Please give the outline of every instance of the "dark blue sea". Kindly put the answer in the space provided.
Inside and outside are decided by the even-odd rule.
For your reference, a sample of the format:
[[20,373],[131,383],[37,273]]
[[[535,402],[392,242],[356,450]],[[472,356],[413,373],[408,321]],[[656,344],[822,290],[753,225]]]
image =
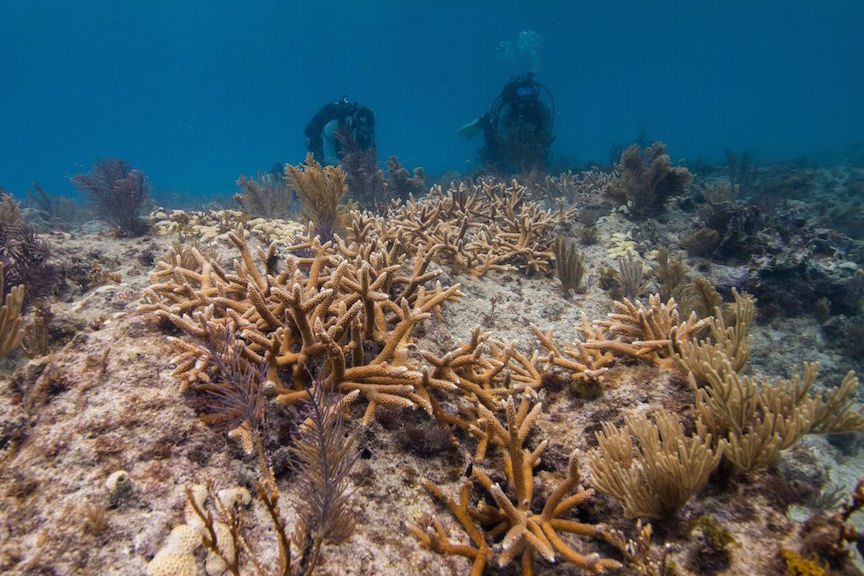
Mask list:
[[609,149],[636,141],[664,140],[674,160],[719,159],[725,148],[749,152],[758,160],[802,157],[832,161],[864,141],[864,3],[853,1],[806,2],[596,2],[558,1],[408,2],[168,1],[2,1],[0,10],[0,185],[20,198],[36,180],[51,194],[75,195],[68,178],[103,158],[121,157],[148,174],[155,198],[195,201],[232,194],[237,176],[271,168],[277,162],[300,163],[305,153],[303,127],[319,107],[344,95],[375,110],[379,159],[396,154],[406,166],[424,166],[429,175],[477,168],[477,142],[458,138],[456,129],[486,110],[511,75],[532,70],[555,98],[553,161],[568,168],[609,161]]

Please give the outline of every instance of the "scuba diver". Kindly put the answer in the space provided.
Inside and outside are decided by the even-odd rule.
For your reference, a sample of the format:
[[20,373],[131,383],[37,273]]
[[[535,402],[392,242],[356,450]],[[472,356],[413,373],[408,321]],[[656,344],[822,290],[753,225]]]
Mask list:
[[340,100],[326,104],[313,117],[307,124],[304,131],[307,138],[306,147],[322,165],[338,165],[344,154],[344,140],[349,137],[359,150],[367,150],[375,146],[374,131],[374,114],[370,108],[349,101],[344,95]]
[[[550,145],[554,139],[552,133],[554,114],[554,100],[549,89],[534,80],[534,72],[512,77],[492,104],[489,111],[459,129],[458,133],[465,138],[470,138],[482,131],[484,138],[484,147],[481,151],[481,157],[487,165],[508,172],[520,171],[525,172],[535,169],[544,169]],[[541,92],[545,92],[549,100],[549,105],[541,100]]]

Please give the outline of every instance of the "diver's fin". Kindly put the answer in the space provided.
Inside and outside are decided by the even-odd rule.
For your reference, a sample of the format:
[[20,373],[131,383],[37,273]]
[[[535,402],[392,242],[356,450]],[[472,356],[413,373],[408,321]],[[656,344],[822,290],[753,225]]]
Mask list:
[[457,133],[464,138],[469,139],[476,135],[481,130],[480,123],[480,119],[478,118],[460,128]]

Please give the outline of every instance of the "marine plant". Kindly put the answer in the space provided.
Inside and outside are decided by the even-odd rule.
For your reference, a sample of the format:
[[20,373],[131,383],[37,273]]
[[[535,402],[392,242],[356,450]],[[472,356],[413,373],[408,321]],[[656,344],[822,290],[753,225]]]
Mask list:
[[181,391],[191,390],[197,394],[197,405],[202,414],[202,421],[208,424],[218,424],[228,428],[228,437],[239,440],[245,452],[250,455],[254,449],[254,440],[257,436],[264,409],[264,389],[267,370],[266,363],[254,363],[246,356],[241,342],[228,326],[207,322],[203,314],[194,315],[205,335],[198,338],[198,343],[193,345],[179,340],[177,345],[208,360],[209,372],[201,372],[201,379],[186,380]]
[[133,237],[145,234],[149,229],[149,224],[138,216],[146,201],[150,188],[144,173],[140,170],[132,169],[129,163],[120,159],[106,159],[94,164],[89,174],[77,174],[71,178],[72,182],[87,198],[94,210],[116,228],[120,235]]
[[239,204],[242,210],[256,217],[279,218],[287,218],[292,212],[292,192],[288,185],[284,174],[276,175],[269,173],[262,174],[259,170],[258,177],[254,179],[241,176],[236,182],[241,191],[234,195],[234,201]]
[[24,206],[37,210],[40,216],[50,228],[67,230],[74,225],[83,223],[89,216],[88,212],[76,202],[70,198],[46,192],[39,183],[34,181],[32,185],[32,190],[28,192]]
[[396,156],[390,156],[385,164],[387,169],[386,175],[387,183],[388,199],[393,200],[406,200],[411,197],[420,198],[426,191],[426,184],[424,171],[422,167],[418,167],[413,170],[413,174],[403,167]]
[[626,258],[622,257],[618,259],[618,276],[619,290],[622,296],[627,299],[632,301],[636,300],[644,288],[643,283],[643,270],[642,263],[634,258],[632,252],[627,251]]
[[715,314],[707,319],[711,338],[701,339],[693,338],[681,341],[672,356],[676,366],[683,374],[690,374],[699,385],[705,384],[708,380],[706,372],[707,367],[721,369],[724,362],[728,361],[731,368],[736,372],[740,372],[747,363],[752,343],[751,329],[753,325],[755,314],[755,299],[747,293],[740,293],[733,288],[733,295],[735,302],[732,315],[734,322],[728,327],[722,310],[719,306],[715,307]]
[[10,195],[3,193],[0,197],[0,261],[3,265],[4,289],[3,296],[7,295],[11,288],[22,285],[24,292],[23,306],[25,309],[33,302],[49,295],[54,291],[60,274],[56,266],[50,262],[50,249],[48,244],[38,238],[33,228],[24,221],[19,204]]
[[698,318],[706,318],[712,315],[715,311],[717,307],[723,303],[723,299],[711,283],[703,277],[699,276],[692,281],[685,285],[681,291],[681,304],[682,312],[685,313],[692,311],[696,313]]
[[[503,136],[499,136],[497,145],[503,162],[496,166],[494,162],[489,162],[493,169],[506,174],[514,172],[523,174],[535,171],[545,172],[547,168],[547,157],[554,138],[549,131],[540,129],[532,122],[514,121]],[[488,151],[481,151],[481,157],[488,161],[489,157]]]
[[654,271],[656,277],[659,284],[659,293],[660,299],[664,301],[673,297],[680,298],[684,287],[687,274],[687,267],[683,260],[683,256],[679,254],[677,258],[672,258],[667,248],[661,247],[658,251],[656,256],[657,266]]
[[696,410],[707,431],[720,441],[726,440],[725,458],[740,472],[748,472],[776,464],[781,452],[791,447],[806,434],[835,434],[855,431],[864,432],[864,409],[855,406],[853,394],[859,383],[853,371],[848,372],[838,387],[816,393],[812,392],[818,372],[818,364],[805,362],[802,376],[796,372],[789,379],[778,377],[773,380],[739,375],[728,358],[723,358],[718,367],[709,366],[707,362],[703,363],[706,385],[700,387],[692,373],[689,378],[695,398]]
[[[801,529],[803,553],[827,563],[823,573],[828,573],[828,567],[835,569],[842,569],[850,563],[850,557],[848,545],[854,543],[858,553],[864,556],[864,545],[856,527],[850,521],[851,516],[864,508],[864,478],[860,478],[848,500],[834,510],[818,512],[805,522]],[[799,560],[800,556],[792,551],[785,551],[784,558],[788,564],[807,565]]]
[[719,233],[714,229],[707,227],[701,227],[690,234],[681,238],[680,243],[682,247],[686,250],[689,256],[694,257],[710,257],[718,247],[721,241]]
[[363,209],[376,213],[382,213],[386,208],[390,199],[390,193],[385,175],[379,165],[377,155],[377,147],[373,145],[365,148],[358,146],[350,131],[339,129],[336,134],[341,146],[341,152],[340,166],[345,173],[345,178],[348,189],[348,197]]
[[[599,447],[588,454],[594,483],[598,490],[612,496],[623,504],[627,517],[669,518],[676,515],[686,502],[706,484],[709,476],[719,463],[725,445],[722,441],[714,447],[711,434],[686,435],[678,418],[662,409],[649,418],[644,415],[627,416],[624,428],[618,428],[609,422],[602,422],[602,430],[595,433]],[[697,421],[697,430],[702,427]]]
[[621,174],[621,180],[607,188],[607,193],[613,200],[626,205],[635,219],[643,219],[660,210],[665,200],[669,197],[681,194],[693,178],[685,167],[673,166],[662,142],[655,142],[643,151],[638,144],[631,145],[622,152],[616,167],[617,172]]
[[555,255],[555,269],[565,294],[569,294],[571,291],[575,293],[583,293],[586,289],[584,282],[584,278],[586,269],[585,264],[585,255],[577,247],[575,241],[558,236],[553,243],[553,251]]
[[299,413],[300,423],[290,452],[293,458],[294,482],[291,499],[298,516],[294,537],[294,541],[302,552],[300,565],[306,565],[310,571],[318,562],[324,542],[339,544],[347,539],[353,531],[355,519],[348,503],[352,492],[349,488],[348,474],[359,457],[355,435],[347,433],[343,425],[344,409],[359,393],[355,391],[344,397],[326,392],[324,381],[316,379],[308,392],[309,400],[304,403]]
[[[290,498],[298,518],[292,534],[289,530],[279,506],[279,490],[265,450],[256,435],[254,442],[260,473],[257,489],[258,499],[265,509],[276,538],[278,550],[276,575],[284,576],[310,576],[321,561],[323,543],[342,543],[353,531],[354,516],[348,505],[351,494],[347,476],[359,456],[354,435],[346,434],[343,425],[343,412],[358,393],[344,396],[325,392],[325,384],[315,378],[299,416],[298,432],[290,449],[295,482]],[[187,503],[184,524],[174,528],[163,546],[146,568],[148,576],[194,573],[198,571],[198,560],[194,552],[202,545],[208,550],[204,570],[209,574],[231,573],[238,576],[243,572],[240,560],[245,558],[249,570],[257,576],[265,576],[269,571],[253,543],[245,536],[242,507],[251,503],[251,496],[244,487],[216,491],[212,482],[186,488]],[[214,511],[204,509],[207,499],[212,499]],[[292,555],[292,547],[298,551]]]
[[736,189],[736,195],[742,188],[746,193],[751,191],[756,174],[751,155],[747,151],[739,154],[728,148],[723,150],[726,160],[726,167],[729,184],[729,189]]
[[23,336],[21,325],[21,311],[24,299],[24,287],[19,285],[14,287],[6,294],[4,283],[4,265],[0,261],[0,294],[4,294],[3,304],[0,308],[0,357],[5,356],[18,349],[21,344]]
[[287,164],[285,168],[289,186],[295,190],[303,206],[303,218],[313,223],[315,233],[325,242],[332,240],[334,234],[344,230],[348,223],[349,209],[343,202],[349,190],[346,180],[346,175],[341,167],[328,166],[322,167],[310,152],[305,159],[305,163],[297,166]]

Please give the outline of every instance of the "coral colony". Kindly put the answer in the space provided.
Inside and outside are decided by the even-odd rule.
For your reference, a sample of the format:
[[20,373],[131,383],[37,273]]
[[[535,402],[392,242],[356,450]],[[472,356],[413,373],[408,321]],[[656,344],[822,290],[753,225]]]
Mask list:
[[[6,193],[0,203],[0,353],[11,377],[4,380],[0,443],[2,489],[0,571],[17,574],[144,573],[151,575],[414,573],[433,574],[859,574],[862,540],[854,525],[864,501],[864,481],[838,489],[813,454],[830,451],[838,466],[860,453],[864,419],[854,367],[860,359],[863,241],[802,217],[801,206],[765,200],[779,187],[805,187],[826,174],[777,165],[756,166],[732,153],[706,177],[672,163],[663,143],[626,147],[609,170],[451,180],[428,187],[422,168],[411,172],[391,157],[386,173],[345,140],[349,155],[341,167],[320,165],[311,154],[299,165],[239,180],[234,207],[188,211],[147,208],[149,186],[143,172],[120,160],[107,160],[71,179],[90,201],[73,236],[59,226],[60,201],[37,186],[25,211]],[[804,310],[817,330],[799,334],[781,316]],[[849,186],[861,186],[864,171],[845,172]]]

